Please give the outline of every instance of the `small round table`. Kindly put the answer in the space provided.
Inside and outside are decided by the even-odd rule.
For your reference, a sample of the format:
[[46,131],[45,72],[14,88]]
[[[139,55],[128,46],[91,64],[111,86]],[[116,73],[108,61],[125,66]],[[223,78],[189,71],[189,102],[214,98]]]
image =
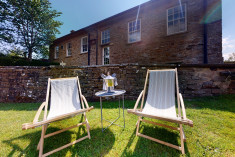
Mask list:
[[[101,114],[101,118],[102,132],[107,129],[107,128],[113,124],[118,125],[116,126],[124,127],[125,129],[125,124],[124,109],[124,95],[126,91],[124,90],[115,90],[111,93],[107,93],[107,91],[100,91],[94,94],[99,97],[100,97]],[[119,115],[114,121],[110,121],[105,119],[103,119],[102,112],[102,97],[112,97],[114,96],[118,96],[119,98]],[[120,118],[120,97],[122,97],[123,103],[123,112],[124,126],[120,126],[120,125],[114,123]],[[103,127],[103,120],[104,120],[110,123],[110,125],[108,125],[104,130]]]

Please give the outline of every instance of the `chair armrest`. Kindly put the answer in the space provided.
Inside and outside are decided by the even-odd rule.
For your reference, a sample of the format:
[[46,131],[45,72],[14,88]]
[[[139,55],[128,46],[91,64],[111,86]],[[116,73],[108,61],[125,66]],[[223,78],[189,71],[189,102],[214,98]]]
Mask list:
[[179,93],[180,103],[182,110],[183,115],[183,119],[188,119],[186,117],[186,113],[184,103],[183,98],[181,93]]
[[83,100],[85,104],[87,109],[89,108],[88,102],[87,101],[85,97],[83,96],[85,95],[81,95],[82,99]]
[[73,112],[65,114],[55,117],[51,119],[49,119],[35,123],[26,123],[22,125],[22,130],[26,130],[28,129],[37,127],[42,125],[49,124],[52,122],[58,121],[69,117],[74,116],[78,114],[80,114],[91,110],[95,107],[92,106],[91,107],[87,109],[83,109],[77,110]]
[[143,89],[139,96],[136,102],[134,107],[134,111],[136,111],[137,108],[140,100],[143,95]]
[[42,110],[45,106],[47,103],[45,102],[43,102],[39,108],[34,118],[33,123],[39,122],[38,121],[38,119],[40,115]]

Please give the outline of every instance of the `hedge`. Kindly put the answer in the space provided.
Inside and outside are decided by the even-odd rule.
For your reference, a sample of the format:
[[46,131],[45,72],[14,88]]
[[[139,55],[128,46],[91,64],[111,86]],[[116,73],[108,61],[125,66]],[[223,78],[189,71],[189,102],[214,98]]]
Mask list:
[[0,66],[44,66],[55,65],[59,65],[59,63],[51,62],[50,62],[47,60],[32,60],[31,62],[28,60],[24,58],[9,56],[0,56]]

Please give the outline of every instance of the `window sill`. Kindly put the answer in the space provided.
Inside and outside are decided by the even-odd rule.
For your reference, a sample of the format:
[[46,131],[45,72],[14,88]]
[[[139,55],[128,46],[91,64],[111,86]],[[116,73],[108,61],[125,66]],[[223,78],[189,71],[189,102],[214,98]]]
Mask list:
[[70,56],[66,56],[66,58],[69,58],[73,56],[71,54]]
[[80,52],[80,56],[82,54],[85,54],[89,52],[87,51],[85,52]]
[[167,36],[171,36],[181,34],[187,33],[188,31],[187,30],[185,31],[180,32],[169,34],[165,35]]
[[101,46],[106,46],[111,45],[110,42],[109,43],[101,44]]
[[127,45],[136,44],[142,43],[141,39],[140,41],[130,42],[127,43]]

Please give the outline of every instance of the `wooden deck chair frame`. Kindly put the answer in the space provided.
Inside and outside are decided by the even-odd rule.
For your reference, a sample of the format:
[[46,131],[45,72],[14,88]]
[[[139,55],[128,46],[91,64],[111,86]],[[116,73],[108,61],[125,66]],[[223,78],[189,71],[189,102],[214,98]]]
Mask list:
[[[88,112],[93,109],[93,106],[89,107],[89,106],[85,97],[82,95],[80,86],[79,79],[80,78],[76,77],[78,85],[79,91],[78,89],[79,93],[81,106],[82,107],[81,109],[71,113],[66,114],[47,120],[46,121],[47,115],[49,99],[50,87],[51,80],[59,80],[57,79],[48,79],[47,93],[46,97],[46,101],[42,103],[38,110],[32,123],[26,123],[22,125],[22,130],[26,130],[31,128],[34,129],[35,127],[42,126],[42,128],[41,137],[37,147],[37,150],[39,150],[39,157],[44,157],[52,154],[70,146],[83,140],[87,138],[91,139],[90,135],[90,131],[89,133],[90,128],[89,123],[86,116],[86,112]],[[68,130],[73,128],[81,126],[82,125],[86,125],[88,135],[58,148],[47,153],[43,154],[43,151],[44,139],[50,137]],[[83,114],[85,119],[85,121],[80,123],[61,130],[51,133],[46,135],[46,131],[49,124],[53,122],[62,120],[66,118],[69,118],[79,114]],[[43,109],[44,107],[44,112],[43,121],[39,122],[38,121],[40,115]],[[61,79],[70,79],[68,78],[58,78]],[[86,108],[84,105],[85,102]]]
[[[193,122],[190,120],[186,118],[186,113],[184,105],[184,102],[181,94],[179,93],[178,80],[177,68],[173,69],[169,69],[153,70],[147,70],[146,78],[144,86],[144,89],[140,94],[135,104],[134,109],[128,109],[127,112],[130,113],[137,115],[139,118],[136,125],[137,126],[136,131],[136,136],[144,137],[145,138],[159,143],[176,149],[181,151],[183,155],[184,153],[185,155],[184,143],[186,140],[182,125],[184,124],[193,127]],[[178,117],[181,117],[181,119],[166,118],[141,113],[143,109],[144,101],[146,91],[147,81],[148,83],[148,78],[150,71],[169,71],[167,70],[171,70],[175,71],[176,79],[175,78],[176,84],[177,101],[178,107]],[[177,146],[170,143],[165,142],[155,138],[139,133],[140,122],[144,122],[156,125],[174,130],[179,131],[180,133],[181,146]],[[175,127],[159,123],[158,123],[143,119],[143,117],[147,117],[149,118],[161,120],[179,124],[179,127]],[[141,99],[142,98],[140,109],[137,109],[138,106]],[[181,110],[182,112],[182,117],[181,114]]]

